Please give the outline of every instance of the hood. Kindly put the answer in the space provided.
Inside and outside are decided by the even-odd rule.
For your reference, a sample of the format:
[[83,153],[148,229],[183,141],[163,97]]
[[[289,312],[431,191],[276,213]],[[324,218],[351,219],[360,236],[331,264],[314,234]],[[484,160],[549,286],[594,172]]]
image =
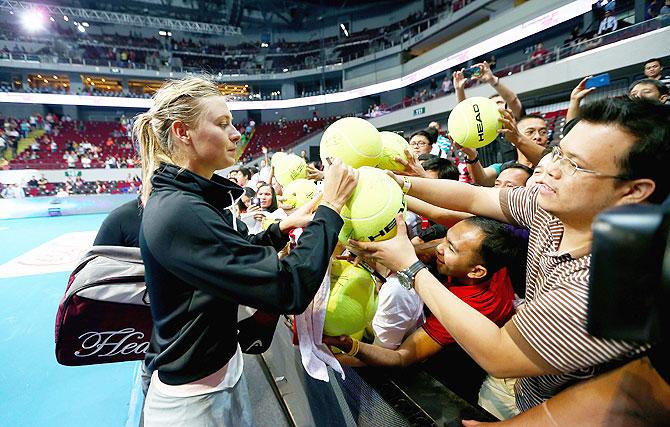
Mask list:
[[229,208],[238,199],[243,195],[243,188],[229,180],[214,174],[211,180],[202,177],[186,169],[170,164],[161,163],[161,165],[155,172],[151,179],[153,191],[176,190],[188,192],[197,194],[203,197],[206,201],[219,208]]

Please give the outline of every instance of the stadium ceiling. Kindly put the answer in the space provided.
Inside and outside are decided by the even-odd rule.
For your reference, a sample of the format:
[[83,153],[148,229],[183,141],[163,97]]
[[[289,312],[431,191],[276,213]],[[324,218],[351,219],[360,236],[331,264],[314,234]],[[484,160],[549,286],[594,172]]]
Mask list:
[[17,1],[7,0],[0,0],[0,9],[17,12],[37,9],[46,11],[50,14],[59,15],[86,21],[120,25],[127,25],[177,31],[207,34],[224,35],[238,35],[242,33],[240,27],[229,25],[176,19],[163,17],[116,12],[104,10],[92,9]]
[[370,17],[382,15],[398,7],[398,0],[369,0],[365,1],[355,0],[266,0],[262,1],[242,0],[243,8],[248,11],[258,12],[264,16],[264,22],[255,21],[245,16],[246,24],[263,24],[268,25],[272,22],[282,24],[285,28],[294,30],[312,26],[321,26],[317,19],[337,19],[338,16],[351,15]]

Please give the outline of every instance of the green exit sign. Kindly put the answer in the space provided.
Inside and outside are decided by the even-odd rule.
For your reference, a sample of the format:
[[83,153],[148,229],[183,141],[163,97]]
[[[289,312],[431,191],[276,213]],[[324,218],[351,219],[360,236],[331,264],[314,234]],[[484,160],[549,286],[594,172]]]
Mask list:
[[413,116],[417,116],[421,115],[425,113],[425,107],[421,107],[413,110]]

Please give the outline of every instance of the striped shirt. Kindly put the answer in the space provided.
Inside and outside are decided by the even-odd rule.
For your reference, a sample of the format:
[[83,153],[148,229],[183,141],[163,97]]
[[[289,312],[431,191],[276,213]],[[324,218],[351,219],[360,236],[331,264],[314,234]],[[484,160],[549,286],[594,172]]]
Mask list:
[[605,370],[638,356],[650,347],[627,341],[595,338],[587,333],[588,290],[590,259],[590,246],[563,253],[558,252],[564,228],[560,220],[539,207],[537,201],[539,187],[527,188],[520,187],[501,190],[500,199],[502,211],[511,223],[530,229],[527,265],[527,276],[526,303],[505,327],[520,348],[531,358],[540,356],[539,364],[552,366],[560,374],[521,378],[516,382],[516,403],[520,410],[525,411],[543,402],[578,381],[590,378]]

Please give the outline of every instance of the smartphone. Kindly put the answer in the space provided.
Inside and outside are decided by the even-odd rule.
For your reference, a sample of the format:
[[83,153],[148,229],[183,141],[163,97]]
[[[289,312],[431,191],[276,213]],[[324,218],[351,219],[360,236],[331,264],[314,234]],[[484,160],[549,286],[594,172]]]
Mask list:
[[481,67],[479,66],[475,66],[467,68],[463,72],[463,74],[465,78],[470,78],[474,76],[479,77],[481,74]]
[[257,197],[253,197],[251,201],[251,205],[260,206],[260,199]]
[[587,80],[585,84],[585,88],[595,88],[607,86],[610,84],[610,80],[609,75],[608,73],[604,73],[593,77]]

